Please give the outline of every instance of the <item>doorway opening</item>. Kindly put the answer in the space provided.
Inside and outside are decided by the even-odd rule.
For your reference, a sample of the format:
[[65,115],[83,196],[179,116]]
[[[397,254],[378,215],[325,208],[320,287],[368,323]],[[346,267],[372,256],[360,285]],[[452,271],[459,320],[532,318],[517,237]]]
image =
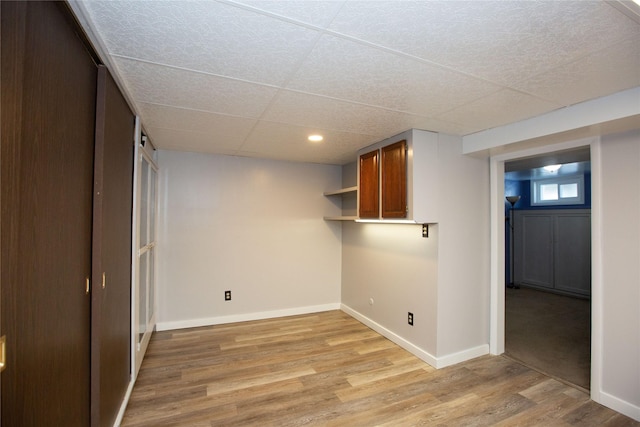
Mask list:
[[558,379],[588,391],[590,387],[591,365],[591,179],[590,148],[588,146],[504,162],[505,244],[505,334],[505,355]]

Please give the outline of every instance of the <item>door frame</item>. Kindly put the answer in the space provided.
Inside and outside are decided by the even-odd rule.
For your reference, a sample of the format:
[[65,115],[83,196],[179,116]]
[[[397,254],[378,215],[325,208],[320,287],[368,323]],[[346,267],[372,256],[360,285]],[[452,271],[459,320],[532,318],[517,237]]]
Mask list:
[[[131,356],[132,382],[135,382],[154,328],[155,330],[157,307],[154,291],[153,312],[152,318],[148,322],[143,338],[139,340],[139,331],[140,313],[138,308],[140,296],[139,272],[140,268],[140,232],[141,214],[140,210],[141,198],[140,188],[141,182],[141,164],[144,159],[156,173],[155,184],[155,198],[148,201],[155,206],[153,210],[156,218],[154,222],[155,229],[153,234],[157,243],[158,211],[158,186],[159,182],[158,173],[159,168],[153,157],[153,149],[149,148],[151,144],[149,140],[143,145],[142,137],[143,129],[139,117],[136,117],[134,147],[134,184],[132,230],[133,235],[132,242],[132,266],[131,333]],[[157,277],[157,262],[153,263],[154,277]],[[157,249],[157,245],[153,244],[153,250]]]
[[590,389],[591,399],[599,402],[602,376],[602,286],[602,240],[601,223],[602,219],[601,198],[601,162],[600,137],[590,137],[556,144],[538,146],[490,156],[490,215],[491,219],[490,246],[491,255],[490,276],[490,333],[489,339],[490,353],[496,355],[504,353],[505,343],[505,240],[504,213],[504,164],[508,161],[541,155],[557,151],[589,146],[591,162],[591,251],[592,262],[591,323],[591,385]]

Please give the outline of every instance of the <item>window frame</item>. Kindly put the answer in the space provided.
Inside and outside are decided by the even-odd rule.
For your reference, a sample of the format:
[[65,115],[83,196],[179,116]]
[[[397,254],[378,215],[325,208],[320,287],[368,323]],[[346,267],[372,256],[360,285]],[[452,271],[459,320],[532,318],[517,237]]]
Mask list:
[[[569,205],[580,205],[585,203],[584,175],[561,176],[560,177],[533,179],[531,181],[531,206],[546,206]],[[540,200],[540,185],[556,184],[558,187],[558,200]],[[572,197],[560,198],[560,186],[566,184],[577,184],[578,188],[578,197]]]

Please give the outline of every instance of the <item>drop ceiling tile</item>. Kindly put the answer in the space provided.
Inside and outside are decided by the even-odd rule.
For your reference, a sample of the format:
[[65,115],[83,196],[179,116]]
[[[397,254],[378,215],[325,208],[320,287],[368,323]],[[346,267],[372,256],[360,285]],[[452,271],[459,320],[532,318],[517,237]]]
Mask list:
[[184,130],[167,129],[155,127],[144,127],[156,148],[162,149],[198,152],[222,154],[234,154],[243,142],[232,135],[228,136],[223,134],[215,133],[214,134]]
[[204,133],[217,134],[221,134],[242,141],[248,134],[253,126],[257,123],[257,119],[251,119],[224,115],[202,111],[171,107],[155,104],[143,103],[139,105],[140,109],[140,114],[146,126],[166,129],[179,130],[187,130]]
[[540,73],[615,43],[640,31],[639,26],[604,2],[595,1],[403,1],[360,1],[346,3],[329,29],[419,57],[500,84],[507,85]]
[[441,115],[439,118],[454,122],[463,122],[468,125],[474,125],[481,129],[491,128],[533,117],[562,107],[561,105],[548,102],[526,94],[509,89],[505,89],[484,98],[480,99]]
[[282,151],[283,152],[271,151],[254,152],[250,151],[239,151],[232,154],[236,156],[267,159],[282,161],[335,165],[343,165],[354,161],[353,156],[336,154],[329,152],[326,157],[316,153],[304,152]]
[[291,89],[365,104],[425,116],[431,116],[451,109],[496,91],[498,87],[490,83],[465,76],[461,74],[347,40],[327,35],[322,37],[314,49],[287,86]]
[[274,15],[278,15],[287,19],[297,21],[322,28],[324,28],[329,25],[342,5],[343,1],[332,0],[326,1],[316,0],[312,1],[306,0],[289,0],[285,1],[277,0],[242,0],[232,2],[239,5],[246,5]]
[[361,133],[379,137],[388,135],[389,129],[395,129],[402,131],[412,127],[422,126],[430,120],[424,117],[333,99],[325,97],[290,91],[282,91],[270,106],[261,118],[270,121],[355,133]]
[[516,88],[556,102],[568,106],[591,99],[600,97],[635,87],[640,86],[640,34],[630,39],[594,53],[573,62],[533,77],[516,85]]
[[[253,153],[257,155],[274,155],[290,160],[306,158],[304,161],[340,164],[355,160],[355,155],[358,149],[376,142],[378,138],[362,134],[335,131],[299,126],[286,125],[262,121],[255,127],[238,153]],[[324,135],[324,141],[317,143],[308,142],[307,137],[315,132]]]
[[110,54],[134,58],[256,82],[278,85],[287,79],[291,70],[310,49],[319,35],[318,31],[262,15],[248,10],[217,2],[156,1],[151,3],[144,1],[85,2]]
[[245,117],[259,117],[277,92],[275,88],[183,70],[121,58],[115,58],[114,62],[128,89],[138,103],[144,102],[206,111]]

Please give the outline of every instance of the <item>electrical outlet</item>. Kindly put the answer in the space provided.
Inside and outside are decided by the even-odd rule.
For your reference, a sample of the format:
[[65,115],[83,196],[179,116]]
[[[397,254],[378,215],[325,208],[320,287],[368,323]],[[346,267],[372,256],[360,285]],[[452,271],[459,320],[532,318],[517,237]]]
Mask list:
[[225,292],[225,301],[230,301],[231,299],[231,292],[232,291],[228,290],[226,291]]
[[413,326],[413,313],[409,312],[408,313],[408,324],[412,326]]

